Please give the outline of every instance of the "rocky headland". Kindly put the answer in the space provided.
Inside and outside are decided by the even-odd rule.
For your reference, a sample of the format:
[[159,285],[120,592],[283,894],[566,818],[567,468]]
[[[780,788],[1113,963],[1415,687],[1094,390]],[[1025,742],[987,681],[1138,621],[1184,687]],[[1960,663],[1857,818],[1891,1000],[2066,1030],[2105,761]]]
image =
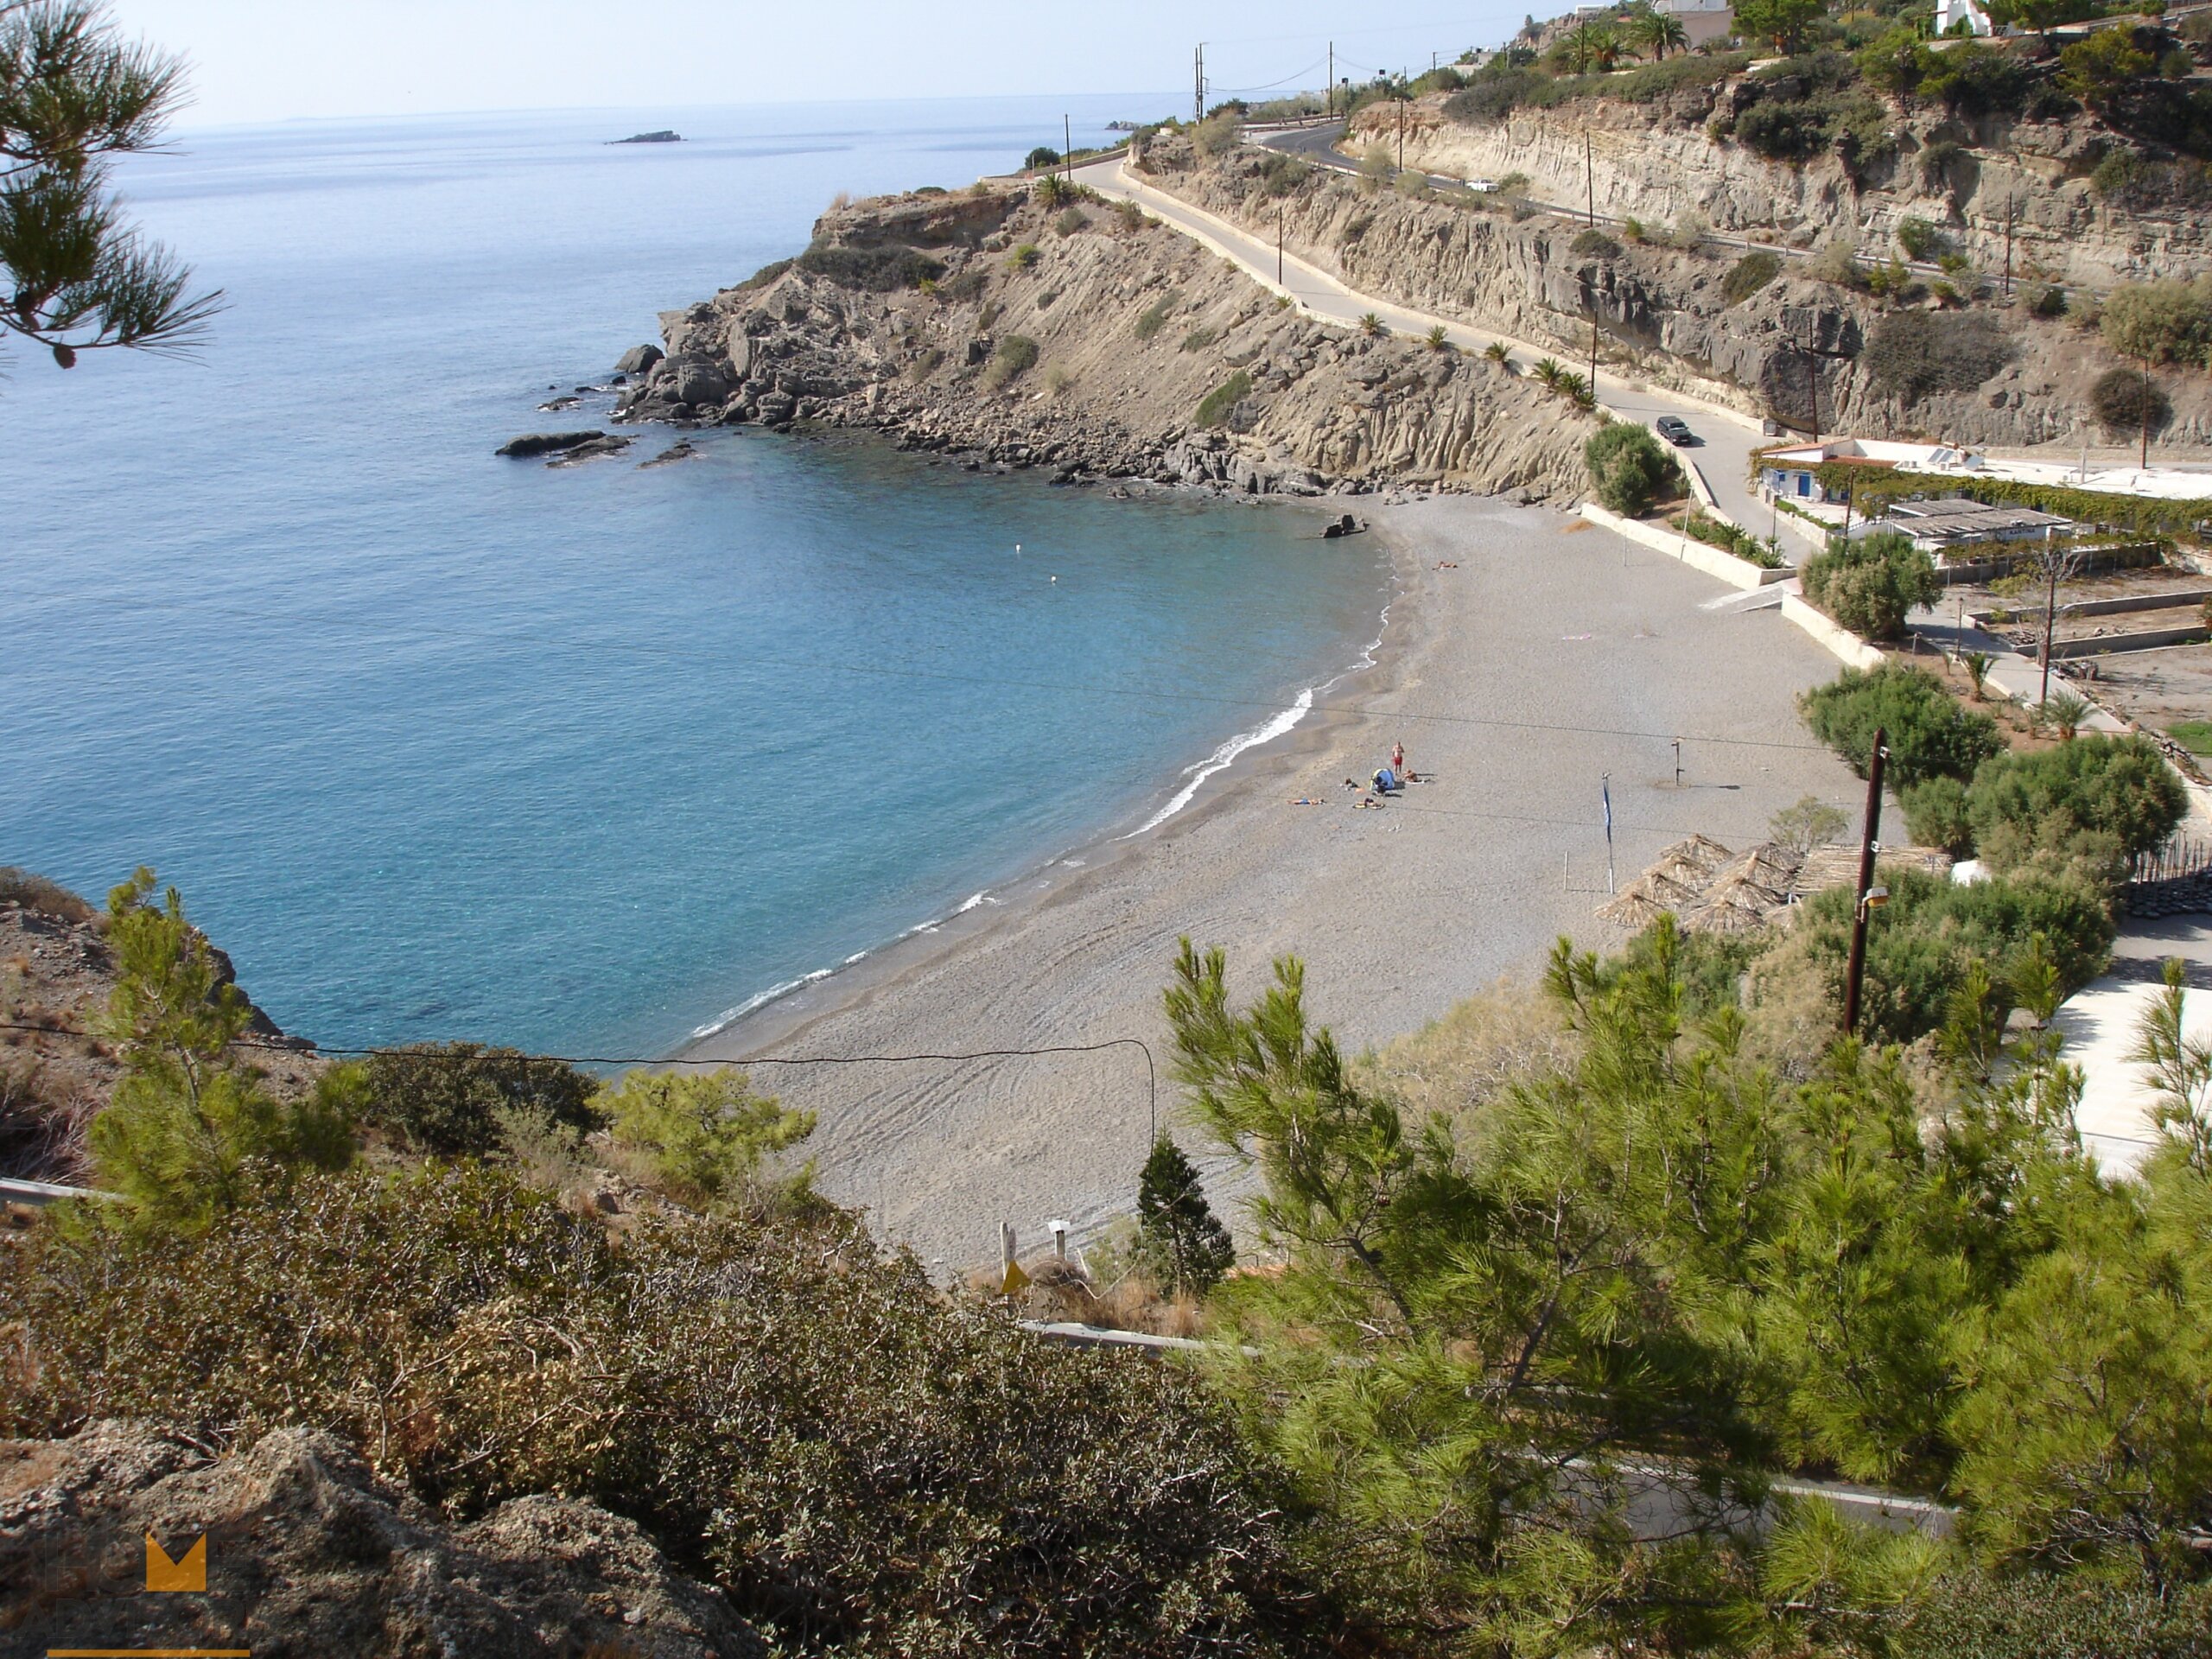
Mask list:
[[874,428],[907,448],[957,453],[970,464],[1051,468],[1059,480],[1141,480],[1262,495],[1311,496],[1402,485],[1565,502],[1585,484],[1580,450],[1592,423],[1499,365],[1411,340],[1328,325],[1299,311],[1184,237],[1140,213],[1039,185],[987,183],[965,194],[920,192],[837,207],[819,220],[805,252],[661,320],[666,351],[642,346],[626,357],[616,421]]

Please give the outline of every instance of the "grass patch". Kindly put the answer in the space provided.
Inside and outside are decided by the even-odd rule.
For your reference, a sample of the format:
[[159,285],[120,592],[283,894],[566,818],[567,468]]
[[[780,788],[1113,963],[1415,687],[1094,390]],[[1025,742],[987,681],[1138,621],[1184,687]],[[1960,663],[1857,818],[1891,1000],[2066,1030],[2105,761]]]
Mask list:
[[1201,401],[1193,416],[1194,424],[1205,428],[1218,427],[1224,423],[1235,406],[1251,392],[1253,383],[1248,372],[1239,370]]
[[1220,337],[1220,331],[1210,325],[1203,325],[1190,331],[1182,340],[1179,350],[1187,353],[1202,351],[1215,343]]
[[1140,315],[1134,326],[1135,337],[1141,341],[1147,341],[1155,336],[1181,302],[1180,292],[1171,291]]
[[2212,721],[2183,721],[2176,722],[2167,728],[2167,734],[2175,741],[2193,753],[2202,756],[2212,756]]
[[918,287],[924,279],[933,281],[943,275],[946,266],[909,248],[858,248],[817,243],[797,257],[796,264],[801,270],[829,278],[842,286],[880,293]]
[[1039,358],[1039,347],[1033,340],[1020,335],[1008,335],[1000,340],[982,376],[982,383],[988,390],[997,390],[1034,366]]

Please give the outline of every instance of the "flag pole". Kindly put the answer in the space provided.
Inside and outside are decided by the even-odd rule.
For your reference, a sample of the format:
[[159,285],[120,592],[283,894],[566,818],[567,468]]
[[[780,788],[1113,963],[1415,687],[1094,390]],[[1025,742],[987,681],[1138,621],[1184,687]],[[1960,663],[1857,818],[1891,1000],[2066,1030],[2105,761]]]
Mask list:
[[1613,835],[1613,819],[1610,797],[1609,773],[1602,773],[1601,778],[1601,793],[1606,846],[1608,893],[1612,895],[1616,892]]

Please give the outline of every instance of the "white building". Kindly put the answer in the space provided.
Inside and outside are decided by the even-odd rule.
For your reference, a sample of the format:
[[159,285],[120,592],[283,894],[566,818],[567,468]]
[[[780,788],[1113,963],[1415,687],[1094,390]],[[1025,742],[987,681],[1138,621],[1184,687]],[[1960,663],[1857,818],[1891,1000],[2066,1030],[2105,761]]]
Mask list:
[[1732,35],[1735,31],[1732,0],[1656,0],[1655,10],[1674,17],[1682,24],[1688,44],[1693,48]]
[[1977,0],[1936,0],[1935,29],[1939,38],[1948,35],[1962,21],[1974,36],[1987,37],[1995,33],[1991,19]]

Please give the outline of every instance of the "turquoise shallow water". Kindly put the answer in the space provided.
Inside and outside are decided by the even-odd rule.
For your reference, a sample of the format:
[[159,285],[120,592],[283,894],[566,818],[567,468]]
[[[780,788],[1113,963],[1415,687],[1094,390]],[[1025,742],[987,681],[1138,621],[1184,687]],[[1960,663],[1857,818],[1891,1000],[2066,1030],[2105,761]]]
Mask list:
[[[1145,823],[1207,757],[1353,660],[1373,632],[1384,577],[1370,545],[1319,543],[1295,517],[1197,502],[1136,502],[948,471],[861,442],[705,434],[696,460],[645,471],[618,460],[559,472],[492,458],[547,391],[594,378],[654,318],[798,247],[828,197],[1000,171],[1058,132],[1060,105],[1020,102],[575,113],[196,134],[127,175],[135,210],[231,302],[197,361],[92,357],[67,375],[14,352],[0,400],[0,855],[97,893],[143,861],[175,882],[280,1023],[334,1045],[474,1036],[572,1052],[656,1052],[759,995],[866,950],[1103,829]],[[1132,99],[1077,106],[1077,131],[1154,109]],[[608,149],[604,138],[665,124],[692,143]]]

